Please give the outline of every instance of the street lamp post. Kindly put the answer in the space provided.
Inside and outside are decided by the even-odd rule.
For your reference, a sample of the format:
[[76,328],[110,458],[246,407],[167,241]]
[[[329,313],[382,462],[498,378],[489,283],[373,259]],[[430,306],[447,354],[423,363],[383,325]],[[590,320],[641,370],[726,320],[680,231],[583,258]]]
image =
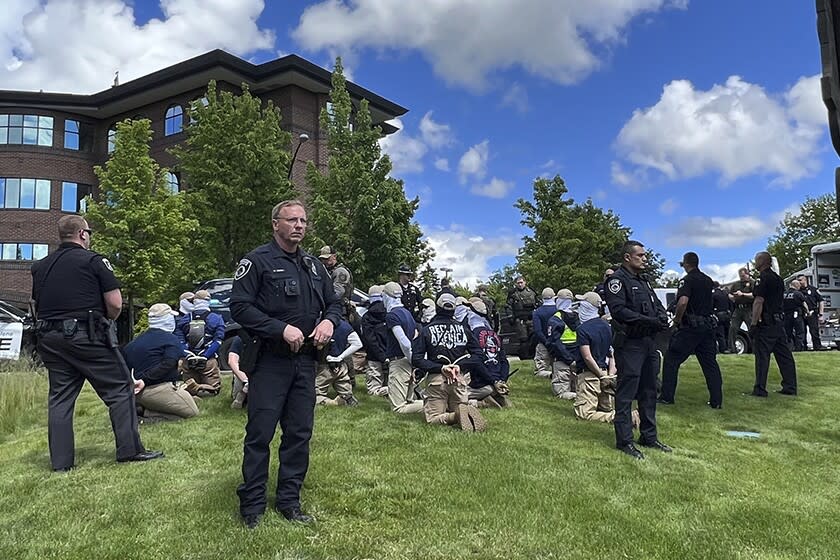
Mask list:
[[287,180],[291,180],[292,171],[299,151],[302,144],[308,141],[310,137],[305,133],[301,133],[298,138],[299,138],[299,142],[294,152],[288,168]]
[[445,273],[445,278],[447,278],[449,277],[449,273],[453,271],[453,269],[451,268],[446,267],[443,267],[439,268],[439,270]]

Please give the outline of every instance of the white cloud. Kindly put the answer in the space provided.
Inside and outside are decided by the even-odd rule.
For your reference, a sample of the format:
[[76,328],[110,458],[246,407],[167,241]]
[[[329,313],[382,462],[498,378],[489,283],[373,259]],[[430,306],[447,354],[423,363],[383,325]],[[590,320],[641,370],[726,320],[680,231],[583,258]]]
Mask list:
[[428,146],[433,149],[440,149],[451,145],[454,141],[450,125],[436,122],[432,118],[432,111],[428,111],[422,118],[419,125],[419,128],[423,139]]
[[714,280],[716,280],[722,284],[725,284],[739,279],[738,270],[746,265],[746,260],[752,259],[753,255],[749,255],[745,261],[740,263],[712,264],[705,264],[701,261],[700,266],[701,270],[711,277]]
[[502,98],[501,106],[506,107],[511,107],[520,114],[524,114],[528,112],[530,108],[528,96],[527,92],[523,86],[516,82],[514,82],[505,92]]
[[660,100],[654,106],[636,110],[619,134],[615,144],[625,163],[614,162],[612,171],[613,180],[617,185],[633,187],[648,183],[648,172],[653,171],[670,180],[698,177],[710,172],[719,173],[724,184],[748,175],[763,174],[775,177],[775,181],[785,185],[812,174],[819,168],[816,156],[824,129],[825,112],[819,112],[819,77],[802,78],[782,96],[772,97],[759,85],[749,83],[737,76],[732,76],[722,85],[716,85],[705,91],[696,89],[688,80],[675,80],[665,86]]
[[305,49],[316,51],[334,49],[349,51],[366,49],[385,50],[417,50],[430,62],[436,73],[451,83],[478,90],[486,86],[489,74],[516,67],[534,75],[562,84],[577,83],[599,67],[600,61],[594,51],[622,42],[627,24],[638,15],[657,11],[667,7],[685,8],[687,0],[531,0],[524,2],[517,0],[437,0],[433,2],[406,2],[402,0],[324,0],[305,9],[293,34],[294,39]]
[[484,141],[471,147],[461,158],[458,165],[458,172],[462,183],[464,183],[470,178],[483,179],[486,174],[489,155],[489,139]]
[[123,0],[4,0],[0,22],[0,83],[4,89],[41,90],[80,93],[89,93],[109,88],[118,69],[122,83],[219,47],[241,56],[261,50],[274,48],[274,35],[270,30],[260,29],[256,22],[264,8],[264,0],[160,0],[163,17],[137,26],[131,1]]
[[775,231],[779,220],[765,219],[755,216],[725,217],[716,217],[690,217],[666,228],[666,244],[670,247],[689,247],[733,248],[740,247],[758,239],[765,238]]
[[382,151],[390,157],[393,167],[391,174],[396,177],[411,173],[419,173],[424,169],[422,160],[428,150],[427,146],[419,139],[408,134],[404,129],[402,121],[398,118],[387,122],[398,128],[398,131],[379,140]]
[[435,168],[441,171],[447,172],[450,171],[449,161],[445,158],[437,158],[434,163]]
[[679,206],[679,204],[674,198],[669,198],[664,201],[660,204],[659,209],[660,213],[664,215],[672,215]]
[[468,231],[461,225],[453,224],[446,228],[438,227],[422,226],[430,245],[435,251],[435,257],[430,264],[437,269],[444,267],[453,269],[451,276],[457,282],[474,286],[488,279],[492,271],[488,263],[489,259],[496,257],[516,256],[521,243],[520,238],[512,234],[487,237]]
[[499,199],[500,198],[504,198],[515,186],[513,182],[506,181],[493,177],[489,183],[475,185],[471,188],[471,192],[480,196]]

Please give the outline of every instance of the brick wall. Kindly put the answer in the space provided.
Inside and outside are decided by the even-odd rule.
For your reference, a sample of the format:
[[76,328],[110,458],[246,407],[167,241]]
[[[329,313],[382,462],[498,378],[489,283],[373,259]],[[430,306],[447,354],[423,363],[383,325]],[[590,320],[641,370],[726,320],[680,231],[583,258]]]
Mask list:
[[[58,245],[56,228],[57,220],[66,213],[61,211],[62,181],[93,185],[95,194],[98,182],[93,170],[94,165],[102,165],[107,159],[107,135],[109,128],[122,119],[138,117],[149,118],[154,135],[150,147],[151,156],[162,166],[174,169],[176,161],[166,150],[185,139],[184,132],[165,137],[165,113],[172,104],[180,104],[184,110],[184,127],[188,122],[188,107],[192,101],[206,94],[206,88],[200,88],[179,94],[159,102],[137,107],[108,119],[94,120],[69,113],[19,109],[10,110],[0,109],[1,113],[19,113],[54,116],[53,147],[10,145],[0,145],[0,177],[49,179],[51,183],[50,210],[14,210],[0,209],[0,242],[47,243],[52,252]],[[309,140],[300,147],[292,174],[292,180],[306,198],[307,189],[305,180],[306,162],[313,160],[322,171],[327,167],[326,139],[319,126],[319,115],[328,98],[326,94],[313,93],[297,86],[285,87],[255,94],[265,101],[272,100],[281,112],[281,126],[293,133],[292,150],[297,146],[299,133],[309,134]],[[0,299],[20,303],[28,301],[31,288],[30,261],[0,261]],[[82,122],[94,128],[94,141],[91,152],[64,150],[64,122],[67,118]],[[217,85],[220,90],[239,92],[239,86],[222,82]]]

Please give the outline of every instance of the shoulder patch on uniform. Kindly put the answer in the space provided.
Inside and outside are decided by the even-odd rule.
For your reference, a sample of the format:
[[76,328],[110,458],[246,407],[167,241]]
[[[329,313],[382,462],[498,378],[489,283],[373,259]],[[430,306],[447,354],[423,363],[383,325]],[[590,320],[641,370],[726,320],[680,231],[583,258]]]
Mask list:
[[607,288],[611,293],[616,294],[621,290],[622,284],[621,280],[616,278],[611,278],[607,284]]
[[685,285],[685,280],[683,279],[682,278],[679,282],[678,287],[681,288]]
[[102,261],[106,268],[112,272],[114,271],[113,267],[109,261],[108,259],[103,257],[102,260]]
[[234,275],[234,280],[238,280],[245,276],[249,273],[252,266],[252,262],[247,258],[243,258],[239,263]]

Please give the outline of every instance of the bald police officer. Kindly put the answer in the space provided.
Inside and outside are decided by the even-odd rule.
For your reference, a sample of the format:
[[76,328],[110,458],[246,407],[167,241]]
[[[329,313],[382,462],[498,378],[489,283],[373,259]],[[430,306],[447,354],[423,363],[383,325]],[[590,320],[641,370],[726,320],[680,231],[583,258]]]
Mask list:
[[656,384],[660,361],[654,338],[656,333],[668,327],[667,314],[653,291],[644,272],[647,266],[647,256],[644,246],[638,241],[628,240],[622,248],[622,266],[607,280],[605,293],[607,305],[612,316],[613,342],[617,368],[616,411],[614,422],[616,437],[616,447],[621,451],[637,459],[643,459],[644,455],[633,444],[633,430],[631,412],[632,401],[637,399],[640,419],[640,445],[670,452],[671,448],[658,440],[655,414],[656,408]]
[[162,457],[162,452],[145,450],[139,436],[132,377],[119,351],[111,329],[111,320],[118,318],[122,305],[120,285],[109,262],[103,256],[89,250],[92,232],[86,220],[79,215],[66,215],[59,220],[58,227],[61,242],[57,251],[32,265],[33,284],[32,295],[37,316],[38,352],[49,372],[48,429],[50,457],[53,470],[64,472],[74,468],[74,444],[73,415],[76,400],[86,379],[108,407],[116,442],[116,458],[118,462],[151,460]]
[[753,291],[754,299],[750,331],[754,345],[755,365],[755,384],[750,396],[767,397],[766,384],[769,370],[770,354],[774,355],[782,377],[781,389],[777,393],[794,396],[798,393],[796,367],[793,355],[788,345],[784,328],[783,296],[784,284],[780,276],[771,268],[772,258],[768,252],[760,252],[755,255],[755,264],[760,273],[759,279]]
[[276,205],[271,212],[273,240],[257,248],[241,260],[235,274],[231,298],[231,315],[248,334],[243,339],[242,369],[249,372],[249,401],[242,471],[244,481],[237,489],[243,523],[249,528],[257,527],[266,508],[266,491],[271,443],[279,421],[281,427],[280,463],[276,495],[275,509],[290,521],[309,523],[313,519],[301,511],[300,492],[309,464],[309,444],[313,430],[317,349],[326,345],[333,336],[334,327],[341,321],[341,302],[336,296],[331,278],[320,260],[299,249],[307,228],[306,212],[301,202],[289,199]]

